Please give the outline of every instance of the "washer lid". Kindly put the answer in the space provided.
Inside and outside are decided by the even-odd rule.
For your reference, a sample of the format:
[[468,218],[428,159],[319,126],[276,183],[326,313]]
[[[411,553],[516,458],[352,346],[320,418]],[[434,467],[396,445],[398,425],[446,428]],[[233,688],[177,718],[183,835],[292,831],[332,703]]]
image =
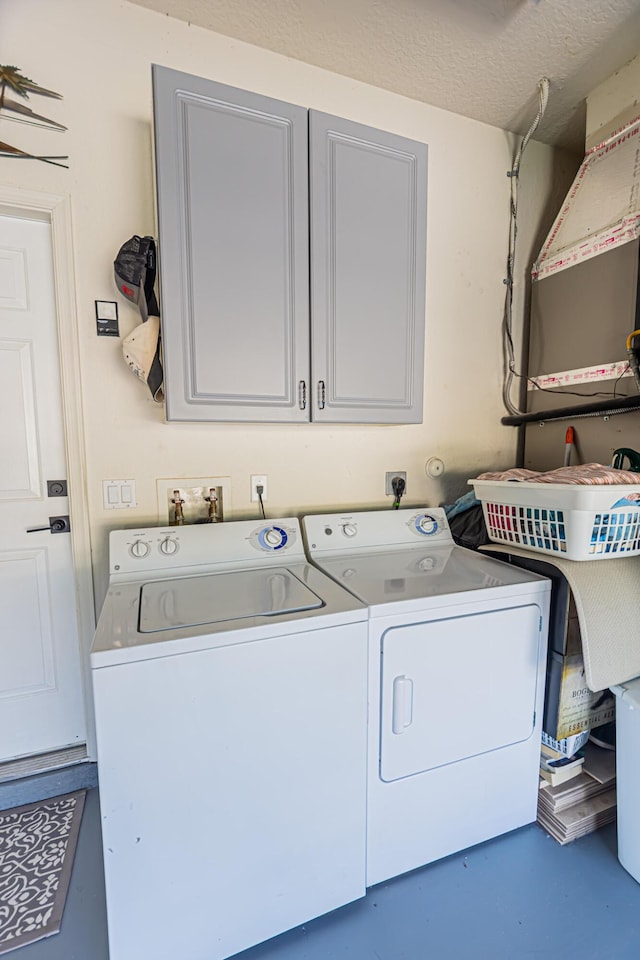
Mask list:
[[252,617],[269,617],[316,609],[324,605],[322,599],[286,568],[272,567],[265,569],[220,573],[202,576],[162,580],[146,583],[140,588],[139,632],[150,633],[178,628],[220,623]]

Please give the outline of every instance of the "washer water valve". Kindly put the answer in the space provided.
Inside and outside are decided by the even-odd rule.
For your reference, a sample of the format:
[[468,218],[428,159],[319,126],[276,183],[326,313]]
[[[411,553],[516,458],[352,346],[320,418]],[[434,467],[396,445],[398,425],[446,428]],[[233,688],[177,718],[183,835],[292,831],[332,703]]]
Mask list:
[[175,507],[175,519],[174,521],[176,525],[180,525],[184,524],[184,520],[183,505],[184,501],[180,495],[180,489],[174,490],[173,502]]
[[208,502],[208,522],[213,523],[221,522],[221,518],[218,513],[218,499],[215,487],[211,487],[209,490],[209,496],[205,496],[204,500]]

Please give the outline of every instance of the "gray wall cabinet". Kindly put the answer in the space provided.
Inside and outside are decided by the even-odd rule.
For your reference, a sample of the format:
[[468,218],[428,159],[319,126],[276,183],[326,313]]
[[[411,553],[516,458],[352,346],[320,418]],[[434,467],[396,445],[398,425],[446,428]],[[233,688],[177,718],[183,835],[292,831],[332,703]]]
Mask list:
[[154,65],[153,87],[165,395],[167,420],[412,423],[421,421],[424,350],[427,146],[381,131]]
[[424,356],[427,173],[427,145],[311,110],[309,114],[310,139],[311,281],[313,419],[334,422],[414,423],[422,421]]
[[307,110],[155,66],[153,72],[163,349],[167,420],[280,421],[308,421],[309,413],[298,393],[298,385],[309,380],[308,181]]

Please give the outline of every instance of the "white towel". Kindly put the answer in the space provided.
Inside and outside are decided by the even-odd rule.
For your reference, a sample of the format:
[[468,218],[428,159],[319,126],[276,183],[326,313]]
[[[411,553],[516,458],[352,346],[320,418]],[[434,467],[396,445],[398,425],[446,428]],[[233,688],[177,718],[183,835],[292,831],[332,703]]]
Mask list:
[[572,591],[580,625],[586,681],[593,692],[640,677],[640,606],[638,602],[640,590],[640,557],[634,557],[586,562],[574,561],[510,546],[493,543],[484,547],[486,551],[526,557],[556,567],[566,578]]
[[591,463],[583,465],[567,466],[544,472],[535,471],[524,468],[513,468],[505,471],[487,472],[479,475],[478,480],[508,481],[525,481],[531,483],[554,484],[560,483],[567,484],[591,485],[640,484],[640,474],[615,468],[597,463]]

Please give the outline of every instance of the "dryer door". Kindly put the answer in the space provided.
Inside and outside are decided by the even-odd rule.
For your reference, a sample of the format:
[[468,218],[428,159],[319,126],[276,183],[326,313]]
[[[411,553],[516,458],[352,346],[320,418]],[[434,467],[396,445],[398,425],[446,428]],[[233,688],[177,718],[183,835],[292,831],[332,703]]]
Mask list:
[[383,633],[381,665],[381,712],[380,775],[385,782],[400,779],[528,739],[533,731],[539,656],[541,610],[536,604],[393,627]]

